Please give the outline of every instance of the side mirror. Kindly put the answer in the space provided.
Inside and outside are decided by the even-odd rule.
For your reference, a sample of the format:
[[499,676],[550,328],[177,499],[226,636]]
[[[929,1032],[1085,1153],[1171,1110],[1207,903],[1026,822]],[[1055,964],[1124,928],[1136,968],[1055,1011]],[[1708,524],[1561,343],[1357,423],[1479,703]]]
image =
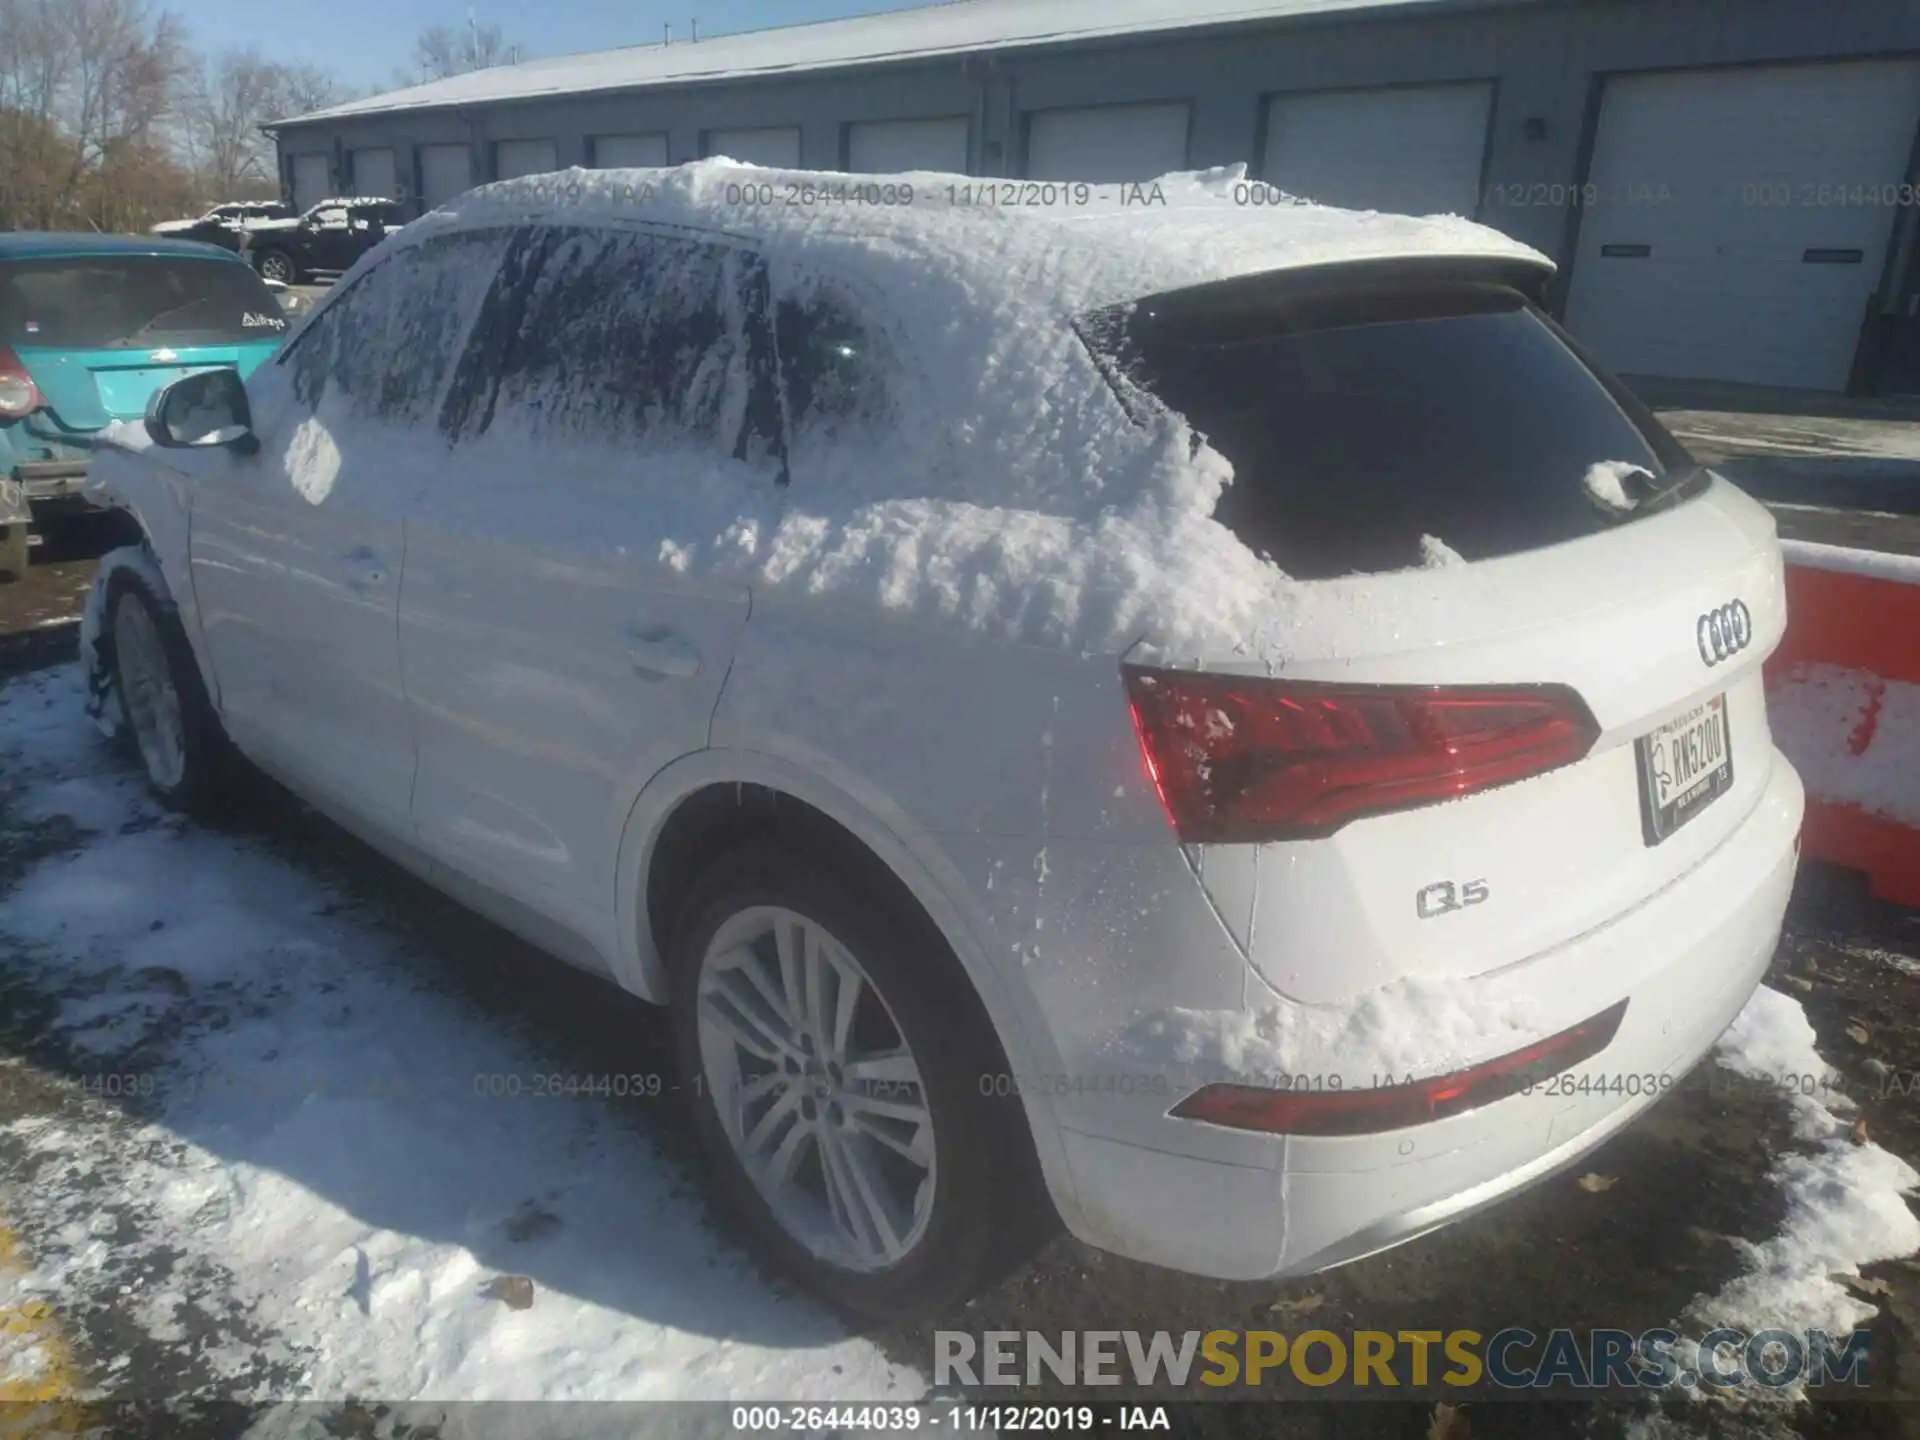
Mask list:
[[259,443],[251,429],[250,408],[244,386],[236,370],[221,368],[190,374],[156,391],[149,403],[144,426],[155,444],[169,448],[226,447],[242,455],[256,452]]

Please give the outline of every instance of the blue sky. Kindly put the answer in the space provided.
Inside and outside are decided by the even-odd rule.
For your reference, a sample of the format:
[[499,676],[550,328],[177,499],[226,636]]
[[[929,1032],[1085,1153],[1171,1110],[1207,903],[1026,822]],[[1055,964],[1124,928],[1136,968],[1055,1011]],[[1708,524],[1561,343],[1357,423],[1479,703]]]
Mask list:
[[[386,88],[393,71],[403,64],[417,32],[435,22],[463,27],[468,13],[464,0],[323,0],[319,3],[263,5],[257,0],[171,0],[166,6],[185,20],[196,48],[210,52],[231,46],[254,46],[270,59],[304,60],[323,65],[351,86]],[[551,55],[660,40],[664,23],[671,22],[676,40],[687,36],[691,19],[697,19],[701,35],[765,28],[907,7],[904,0],[651,0],[644,4],[608,0],[477,0],[473,10],[479,22],[499,25],[529,55]]]

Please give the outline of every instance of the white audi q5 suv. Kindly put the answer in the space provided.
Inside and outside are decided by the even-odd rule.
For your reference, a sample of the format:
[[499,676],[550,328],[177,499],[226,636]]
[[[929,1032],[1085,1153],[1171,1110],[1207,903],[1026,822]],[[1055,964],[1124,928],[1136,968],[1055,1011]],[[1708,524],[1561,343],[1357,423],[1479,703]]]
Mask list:
[[1094,1246],[1212,1277],[1312,1272],[1417,1236],[1575,1161],[1677,1083],[1745,1004],[1774,948],[1796,859],[1802,788],[1770,740],[1760,668],[1784,627],[1781,554],[1767,513],[1688,456],[1543,313],[1549,262],[1483,227],[1293,204],[1233,170],[1166,177],[1152,186],[989,186],[960,177],[791,174],[710,161],[669,170],[566,173],[485,187],[409,226],[361,261],[244,386],[227,370],[176,381],[97,463],[94,481],[144,532],[102,566],[83,636],[102,723],[129,733],[160,796],[181,805],[216,796],[238,753],[403,863],[547,949],[673,1011],[680,1072],[722,1203],[760,1252],[842,1307],[879,1317],[929,1312],[970,1291],[1053,1216]]

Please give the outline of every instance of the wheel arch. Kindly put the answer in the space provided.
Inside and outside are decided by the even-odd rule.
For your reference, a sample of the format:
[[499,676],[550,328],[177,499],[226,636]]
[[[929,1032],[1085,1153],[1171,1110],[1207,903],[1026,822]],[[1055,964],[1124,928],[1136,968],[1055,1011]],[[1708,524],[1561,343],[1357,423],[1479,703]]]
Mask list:
[[[832,848],[908,905],[955,957],[980,1004],[1012,1074],[1042,1073],[1059,1068],[1051,1042],[1030,1018],[1039,1012],[1018,979],[992,964],[986,922],[971,915],[963,883],[930,836],[909,837],[830,781],[785,758],[759,752],[708,749],[668,765],[643,791],[630,811],[618,857],[619,950],[614,971],[622,986],[645,998],[663,1004],[671,990],[663,948],[674,917],[672,892],[733,841],[767,833],[770,824],[808,845]],[[1065,1219],[1079,1210],[1050,1102],[1029,1089],[1022,1096],[1040,1175]]]
[[[87,486],[88,497],[107,510],[100,522],[111,529],[114,546],[141,546],[149,553],[168,599],[176,610],[209,697],[218,709],[218,684],[203,639],[189,562],[191,478],[146,456],[105,443],[96,449]],[[103,604],[105,599],[104,583],[96,586]]]

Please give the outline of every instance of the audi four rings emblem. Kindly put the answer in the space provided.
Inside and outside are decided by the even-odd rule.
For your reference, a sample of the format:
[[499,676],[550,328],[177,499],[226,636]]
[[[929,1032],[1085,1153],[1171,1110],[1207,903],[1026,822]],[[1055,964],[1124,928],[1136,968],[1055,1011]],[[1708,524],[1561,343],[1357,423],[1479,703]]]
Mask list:
[[1715,666],[1745,648],[1751,642],[1753,630],[1751,613],[1743,601],[1737,599],[1700,616],[1696,626],[1697,645],[1702,660],[1709,667]]

